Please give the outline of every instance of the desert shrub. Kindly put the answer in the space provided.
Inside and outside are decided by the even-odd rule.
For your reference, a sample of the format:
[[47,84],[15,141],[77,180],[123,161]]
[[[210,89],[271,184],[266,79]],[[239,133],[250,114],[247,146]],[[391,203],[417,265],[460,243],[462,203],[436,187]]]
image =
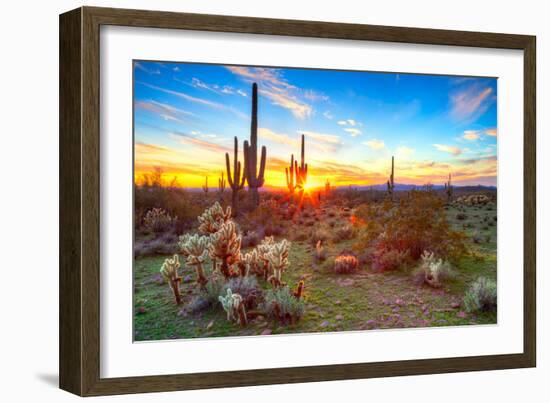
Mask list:
[[437,288],[441,287],[444,282],[455,277],[455,274],[449,263],[441,259],[437,259],[433,253],[425,251],[422,255],[420,264],[414,272],[413,277],[417,286],[425,283],[432,287]]
[[338,242],[351,239],[354,237],[355,233],[354,229],[352,225],[344,225],[344,226],[337,228],[335,232],[334,233],[334,241]]
[[456,219],[459,220],[465,220],[467,217],[465,213],[464,213],[461,212],[456,214]]
[[247,276],[243,277],[237,277],[230,279],[223,287],[223,291],[218,295],[225,295],[227,289],[231,289],[233,293],[239,294],[242,298],[245,305],[246,309],[252,309],[259,305],[263,300],[264,296],[263,290],[254,276]]
[[312,230],[310,236],[310,242],[312,245],[316,245],[320,240],[322,244],[326,244],[329,239],[330,239],[331,235],[329,231],[325,228],[320,226]]
[[202,295],[197,295],[199,296],[194,297],[185,308],[185,311],[190,314],[197,314],[215,305],[214,304],[214,303],[209,300]]
[[264,232],[265,236],[279,236],[283,234],[285,229],[282,225],[275,223],[269,223],[264,227]]
[[134,245],[134,257],[137,258],[146,256],[161,255],[172,255],[179,252],[179,248],[177,242],[177,238],[169,238],[160,237],[150,240],[136,241]]
[[318,241],[313,252],[314,261],[318,263],[326,260],[327,256],[327,252],[325,248],[323,246],[321,241]]
[[480,276],[469,288],[466,292],[464,298],[464,306],[468,312],[477,312],[492,311],[496,310],[497,304],[497,286],[495,281]]
[[164,209],[160,208],[153,208],[147,212],[143,219],[143,224],[146,230],[150,232],[157,233],[163,232],[171,228],[171,227],[175,221]]
[[305,304],[303,299],[296,298],[288,286],[285,286],[268,290],[265,295],[265,300],[261,307],[267,317],[280,321],[282,323],[293,323],[300,319],[303,315],[305,310]]
[[208,302],[210,306],[215,306],[218,302],[218,297],[224,293],[225,293],[225,286],[226,284],[222,278],[216,275],[212,275],[209,280],[206,284],[204,288],[201,289],[201,296]]
[[403,267],[408,265],[411,261],[410,254],[408,250],[389,249],[376,249],[372,256],[372,268],[376,271],[381,271],[379,272],[387,271],[396,270]]
[[358,260],[355,256],[351,255],[340,255],[335,258],[334,263],[333,269],[336,273],[341,274],[347,274],[356,272],[358,268]]
[[352,221],[358,232],[354,248],[359,254],[372,247],[373,251],[373,267],[377,270],[391,270],[410,262],[419,260],[424,250],[431,250],[438,256],[447,260],[459,259],[467,250],[465,244],[465,235],[452,229],[446,218],[443,202],[435,193],[426,191],[410,191],[407,197],[402,197],[396,204],[388,200],[378,204],[371,203],[358,206],[353,216]]
[[295,230],[291,235],[293,241],[300,242],[306,241],[308,238],[308,233],[304,232],[306,231],[299,230]]
[[259,228],[256,230],[248,231],[248,233],[247,233],[242,236],[241,247],[245,248],[250,247],[254,247],[258,245],[264,237],[265,233],[263,229],[264,228]]

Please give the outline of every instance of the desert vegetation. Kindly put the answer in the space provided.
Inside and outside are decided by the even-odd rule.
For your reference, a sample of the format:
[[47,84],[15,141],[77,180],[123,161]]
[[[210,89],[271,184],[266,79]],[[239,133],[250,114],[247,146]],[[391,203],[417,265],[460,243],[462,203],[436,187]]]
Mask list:
[[358,188],[338,185],[328,179],[318,188],[308,187],[308,173],[316,168],[306,161],[307,139],[301,135],[299,162],[291,152],[285,170],[286,189],[267,188],[265,173],[269,152],[265,145],[258,150],[257,85],[252,88],[251,136],[242,143],[234,136],[232,152],[221,156],[217,187],[209,187],[207,176],[201,189],[187,190],[175,181],[167,181],[162,170],[158,169],[137,180],[134,189],[135,213],[134,274],[134,336],[136,340],[336,331],[496,323],[496,220],[496,190],[489,188],[461,188],[454,185],[450,172],[441,189],[429,185],[401,191],[397,185],[399,160],[388,161],[388,179],[383,188]]

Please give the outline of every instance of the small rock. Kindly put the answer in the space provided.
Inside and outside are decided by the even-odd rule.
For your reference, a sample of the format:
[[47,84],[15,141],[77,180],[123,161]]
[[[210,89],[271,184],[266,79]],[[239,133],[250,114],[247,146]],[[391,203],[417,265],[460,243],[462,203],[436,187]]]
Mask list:
[[214,324],[214,320],[213,320],[211,321],[210,321],[206,327],[206,330],[210,330]]
[[461,318],[463,319],[467,317],[467,314],[463,311],[461,311],[457,313],[457,317]]
[[186,275],[187,276],[184,276],[182,281],[184,282],[182,283],[190,283],[194,280],[193,279],[191,275]]
[[454,302],[451,304],[451,308],[456,309],[458,309],[460,307],[460,303],[456,302]]
[[340,305],[341,303],[341,301],[339,300],[337,300],[333,303],[336,305]]
[[337,315],[336,315],[335,319],[338,320],[342,320],[344,319],[343,315],[339,314]]
[[265,329],[259,334],[264,335],[270,335],[272,334],[272,330],[268,328],[269,329]]
[[395,304],[399,306],[400,306],[404,305],[404,301],[400,298],[398,298],[395,300]]
[[329,326],[329,322],[327,321],[323,321],[320,325],[320,327],[324,327],[322,328]]

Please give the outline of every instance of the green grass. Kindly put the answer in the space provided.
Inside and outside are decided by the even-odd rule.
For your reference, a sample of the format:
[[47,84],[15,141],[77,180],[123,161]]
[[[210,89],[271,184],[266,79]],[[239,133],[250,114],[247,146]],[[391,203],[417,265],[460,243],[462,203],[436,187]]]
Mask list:
[[[181,284],[183,304],[179,306],[175,304],[172,292],[167,284],[162,283],[159,270],[165,257],[160,256],[135,259],[134,276],[134,333],[136,341],[187,338],[257,335],[268,329],[272,334],[359,330],[378,328],[441,326],[496,323],[496,313],[468,314],[461,305],[464,292],[470,283],[480,276],[496,279],[496,206],[489,207],[461,207],[462,212],[453,207],[448,208],[447,215],[454,228],[467,233],[468,244],[473,254],[462,259],[455,267],[458,276],[439,289],[415,285],[408,270],[373,274],[366,266],[356,274],[340,275],[332,273],[332,259],[343,250],[351,248],[353,240],[326,244],[328,256],[324,263],[314,264],[312,257],[313,248],[308,239],[304,241],[293,241],[289,259],[292,266],[284,273],[284,280],[293,288],[300,279],[305,279],[306,310],[304,315],[298,323],[290,326],[281,326],[260,316],[244,328],[228,321],[220,305],[216,305],[199,314],[185,315],[185,308],[198,294],[194,273],[185,267],[181,276],[191,276],[192,282]],[[344,225],[345,217],[329,218]],[[473,243],[474,234],[481,239],[480,243]],[[458,212],[467,216],[461,220],[457,218]],[[491,220],[494,225],[488,225]]]

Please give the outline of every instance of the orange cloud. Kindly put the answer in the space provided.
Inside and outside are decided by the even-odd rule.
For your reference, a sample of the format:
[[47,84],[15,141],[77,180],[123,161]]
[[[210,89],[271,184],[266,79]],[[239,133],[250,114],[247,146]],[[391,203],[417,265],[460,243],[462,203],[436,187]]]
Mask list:
[[373,139],[363,142],[363,144],[369,147],[374,150],[380,150],[385,148],[385,144],[384,141],[376,139]]
[[455,156],[461,155],[462,151],[460,148],[453,146],[437,144],[434,144],[434,147],[441,151],[449,153]]

